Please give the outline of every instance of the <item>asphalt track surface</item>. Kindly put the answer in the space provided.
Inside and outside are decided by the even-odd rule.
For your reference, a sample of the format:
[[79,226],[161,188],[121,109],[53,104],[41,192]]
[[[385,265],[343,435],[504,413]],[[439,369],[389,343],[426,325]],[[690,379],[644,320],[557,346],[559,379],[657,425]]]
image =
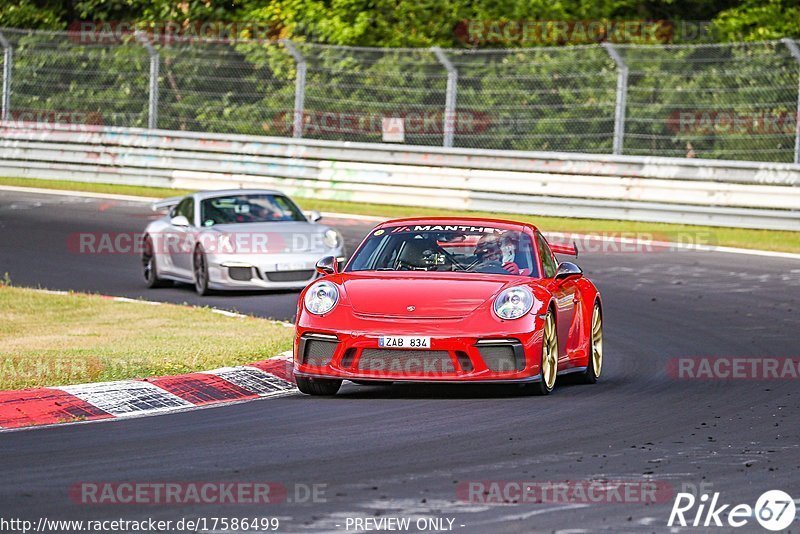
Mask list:
[[[579,263],[604,293],[606,361],[602,380],[594,386],[563,384],[548,398],[520,396],[506,388],[439,386],[345,387],[336,398],[313,398],[299,395],[175,414],[0,434],[0,517],[82,519],[278,516],[282,532],[344,532],[347,517],[453,517],[455,532],[665,532],[673,498],[657,503],[514,503],[491,505],[460,500],[456,489],[469,480],[521,481],[652,480],[678,491],[703,486],[726,503],[752,505],[765,490],[780,489],[800,498],[800,389],[798,380],[675,380],[665,372],[670,358],[695,356],[798,357],[800,324],[800,263],[789,259],[687,251],[613,252],[582,256]],[[89,291],[178,302],[207,304],[280,319],[291,317],[297,293],[231,295],[199,299],[188,286],[152,291],[143,288],[137,258],[124,255],[79,255],[67,251],[66,241],[70,233],[140,231],[150,214],[142,204],[0,192],[0,273],[8,271],[14,284]],[[71,485],[85,481],[236,481],[326,485],[325,502],[255,505],[91,506],[75,504],[67,495]],[[370,226],[367,222],[329,220],[346,234],[350,251]],[[725,532],[729,528],[686,528],[680,532]],[[737,532],[764,532],[753,519]],[[800,530],[797,519],[790,530]]]

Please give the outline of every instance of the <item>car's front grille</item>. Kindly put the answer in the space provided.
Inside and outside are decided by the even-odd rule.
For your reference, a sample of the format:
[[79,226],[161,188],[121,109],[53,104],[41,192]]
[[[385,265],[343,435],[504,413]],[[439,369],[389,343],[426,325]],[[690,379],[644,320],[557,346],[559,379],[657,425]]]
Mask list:
[[248,281],[252,279],[252,273],[253,271],[251,267],[229,267],[228,269],[230,278],[234,280],[241,281]]
[[296,270],[292,271],[283,271],[263,272],[269,281],[276,282],[297,282],[310,280],[313,276],[315,272],[314,270]]
[[302,363],[315,366],[323,366],[328,364],[331,360],[339,342],[331,340],[306,339],[303,348]]
[[447,351],[425,350],[364,349],[358,361],[358,369],[366,371],[381,371],[394,374],[411,373],[416,374],[420,373],[427,374],[442,374],[455,372],[455,367]]
[[350,348],[346,350],[346,351],[341,360],[341,366],[345,368],[352,367],[355,357],[356,353],[356,348]]
[[510,372],[524,369],[525,362],[520,343],[519,348],[515,351],[515,344],[498,344],[496,345],[482,345],[478,346],[480,354],[486,365],[490,370],[497,372]]

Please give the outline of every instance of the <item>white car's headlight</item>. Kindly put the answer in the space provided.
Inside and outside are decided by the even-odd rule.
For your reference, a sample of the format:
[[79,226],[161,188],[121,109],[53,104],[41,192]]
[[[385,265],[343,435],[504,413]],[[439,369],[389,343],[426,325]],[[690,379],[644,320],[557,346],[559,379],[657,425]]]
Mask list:
[[326,247],[330,249],[338,248],[341,244],[342,240],[341,236],[337,230],[329,229],[324,232],[323,242]]
[[326,281],[321,281],[311,286],[308,290],[305,295],[304,301],[306,309],[313,314],[320,315],[330,312],[338,302],[339,294],[338,290],[334,284]]
[[496,315],[502,319],[512,320],[520,318],[529,312],[533,306],[534,300],[532,292],[526,286],[516,286],[505,290],[496,297],[493,307]]

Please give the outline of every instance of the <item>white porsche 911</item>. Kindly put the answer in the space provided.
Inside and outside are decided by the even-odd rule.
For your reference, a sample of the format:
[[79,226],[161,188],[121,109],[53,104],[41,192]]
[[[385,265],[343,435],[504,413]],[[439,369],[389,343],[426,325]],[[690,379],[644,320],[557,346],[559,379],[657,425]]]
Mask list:
[[279,191],[255,189],[226,190],[197,192],[184,197],[176,197],[153,203],[153,210],[168,210],[165,216],[151,222],[145,229],[142,245],[142,261],[144,278],[149,287],[158,287],[169,281],[192,282],[198,294],[204,295],[213,290],[301,289],[318,276],[314,266],[321,257],[334,256],[344,262],[344,244],[340,232],[318,223],[322,216],[317,212],[303,213],[291,199]]

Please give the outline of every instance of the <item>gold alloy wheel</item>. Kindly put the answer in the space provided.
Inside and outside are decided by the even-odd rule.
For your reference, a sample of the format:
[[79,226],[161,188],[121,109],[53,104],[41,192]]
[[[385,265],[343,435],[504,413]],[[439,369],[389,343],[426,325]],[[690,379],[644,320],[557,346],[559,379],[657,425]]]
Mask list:
[[592,364],[595,376],[596,377],[600,376],[602,368],[603,341],[602,318],[599,306],[595,306],[593,311],[591,337]]
[[558,344],[555,323],[551,312],[548,312],[545,319],[543,343],[543,349],[541,369],[541,375],[547,390],[552,390],[555,384],[557,372],[558,352]]

